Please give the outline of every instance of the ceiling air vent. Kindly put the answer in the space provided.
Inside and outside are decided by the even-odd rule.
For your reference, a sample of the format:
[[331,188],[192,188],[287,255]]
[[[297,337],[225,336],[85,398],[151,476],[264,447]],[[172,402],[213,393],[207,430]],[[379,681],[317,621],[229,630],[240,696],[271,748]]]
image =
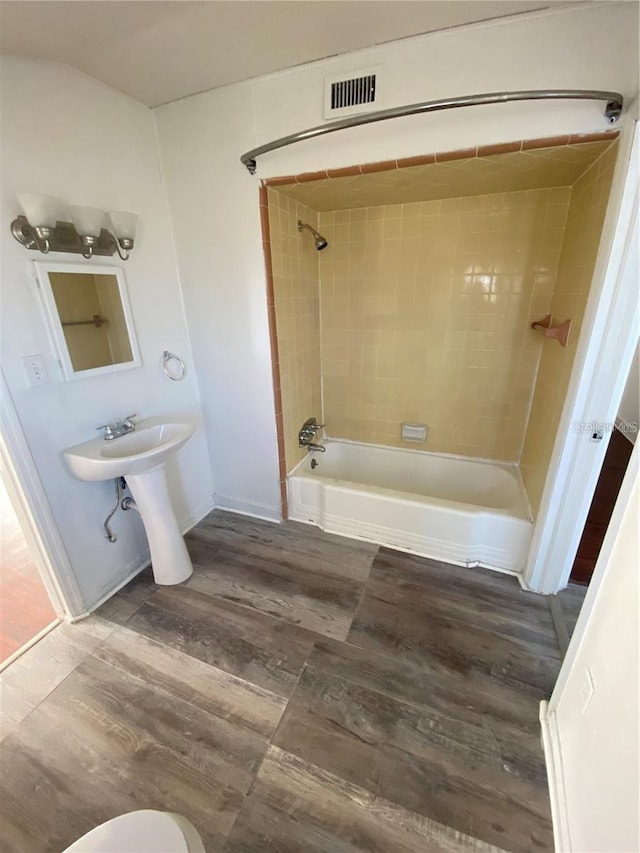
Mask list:
[[332,78],[325,79],[325,93],[324,118],[335,118],[347,115],[365,112],[380,106],[380,67],[350,73],[348,77]]

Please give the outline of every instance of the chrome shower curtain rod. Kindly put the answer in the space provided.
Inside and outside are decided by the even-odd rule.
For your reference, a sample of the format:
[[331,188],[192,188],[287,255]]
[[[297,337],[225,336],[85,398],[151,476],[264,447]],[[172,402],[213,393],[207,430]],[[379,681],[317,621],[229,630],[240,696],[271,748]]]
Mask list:
[[623,97],[620,93],[594,90],[533,90],[527,91],[489,93],[425,102],[382,110],[366,114],[347,117],[281,138],[251,150],[242,155],[240,159],[251,174],[255,174],[257,166],[256,157],[274,150],[308,139],[352,127],[364,125],[389,119],[462,107],[517,101],[554,99],[581,100],[597,100],[606,101],[605,115],[611,125],[616,122],[622,111]]

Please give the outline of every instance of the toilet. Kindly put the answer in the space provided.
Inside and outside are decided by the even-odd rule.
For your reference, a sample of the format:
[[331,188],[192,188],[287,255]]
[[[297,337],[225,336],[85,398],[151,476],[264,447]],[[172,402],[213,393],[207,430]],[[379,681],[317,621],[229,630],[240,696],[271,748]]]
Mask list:
[[63,853],[205,853],[205,849],[196,828],[185,818],[176,814],[153,810],[139,810],[116,817],[98,826],[83,836],[66,849]]

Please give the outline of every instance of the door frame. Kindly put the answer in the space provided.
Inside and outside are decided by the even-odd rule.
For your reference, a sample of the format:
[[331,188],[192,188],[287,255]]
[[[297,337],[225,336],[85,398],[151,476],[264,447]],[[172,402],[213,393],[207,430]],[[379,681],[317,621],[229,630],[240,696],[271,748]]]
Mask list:
[[[540,720],[549,787],[556,850],[568,851],[572,849],[569,814],[567,808],[562,752],[558,724],[558,712],[570,677],[577,663],[591,626],[594,612],[597,606],[605,575],[610,569],[611,558],[628,511],[628,506],[638,488],[640,477],[640,442],[636,442],[597,561],[593,576],[580,611],[568,649],[564,659],[550,699],[540,702]],[[631,554],[630,559],[637,559],[637,554]],[[609,649],[609,654],[615,654],[616,649]]]
[[54,609],[59,617],[71,622],[86,615],[86,607],[68,555],[61,537],[23,431],[3,372],[0,369],[0,460],[6,485],[28,545]]
[[629,109],[627,125],[620,135],[620,149],[591,288],[568,391],[553,450],[527,564],[522,580],[525,588],[544,594],[552,594],[564,588],[567,584],[608,444],[608,440],[593,441],[589,425],[604,424],[607,431],[613,428],[638,342],[639,326],[638,287],[638,224],[640,140],[637,124],[638,100]]

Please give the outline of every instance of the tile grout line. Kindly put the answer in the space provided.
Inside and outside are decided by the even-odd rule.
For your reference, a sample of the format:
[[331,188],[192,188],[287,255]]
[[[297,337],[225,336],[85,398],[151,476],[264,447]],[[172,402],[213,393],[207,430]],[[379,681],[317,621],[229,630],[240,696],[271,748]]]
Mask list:
[[560,651],[561,658],[564,659],[569,645],[570,637],[564,613],[561,602],[557,594],[548,597],[548,606],[552,621],[558,647]]
[[[244,611],[248,614],[256,614],[262,617],[275,620],[276,622],[297,630],[314,635],[320,639],[326,639],[338,641],[335,637],[304,626],[281,615],[253,607],[243,601],[231,599],[216,593],[205,592],[185,585],[185,589],[209,599],[220,605],[230,604]],[[168,613],[175,613],[171,609],[158,603],[148,600],[142,603],[147,604]],[[207,624],[205,617],[203,615],[194,617],[194,621]],[[137,610],[127,618],[131,618],[138,612]]]
[[[154,639],[138,632],[124,624],[107,621],[113,626],[109,635],[89,651],[69,675],[90,655],[96,660],[112,668],[116,671],[141,684],[148,686],[148,680],[141,676],[112,661],[100,657],[95,653],[105,646],[113,632],[120,628],[128,630],[162,649],[166,649],[172,653],[182,654],[201,665],[231,676],[238,681],[250,687],[256,687],[254,683],[235,674],[188,654],[165,643]],[[231,832],[255,785],[256,780],[291,697],[295,691],[295,686],[290,696],[282,706],[278,719],[269,738],[265,738],[265,748],[258,765],[252,775],[251,783],[242,795],[243,801],[228,831],[224,834],[223,839],[225,843]],[[216,717],[213,713],[192,702],[188,698],[173,695],[163,687],[154,684],[154,689],[170,699],[181,701],[200,712]],[[144,604],[149,604],[151,599],[159,590],[153,590],[150,596],[140,603],[138,607],[126,620],[127,623]],[[259,688],[277,699],[285,698],[265,688]],[[308,655],[299,673],[301,674],[308,659]],[[161,609],[160,605],[153,605]],[[45,699],[52,694],[52,690]],[[59,683],[64,683],[65,679]]]
[[[15,733],[36,710],[57,691],[78,668],[92,653],[94,649],[102,645],[107,640],[102,640],[92,649],[85,649],[68,639],[62,635],[61,637],[65,644],[82,652],[83,656],[63,678],[38,701],[19,722],[9,728],[6,734],[0,740],[10,736]],[[52,636],[56,629],[67,623],[61,622],[48,634]]]
[[348,638],[354,622],[364,598],[371,575],[375,561],[379,555],[380,549],[379,545],[374,554],[373,554],[366,578],[364,580],[362,588],[357,605],[356,606],[353,613],[344,639],[342,642],[348,645]]
[[[202,665],[230,676],[251,687],[256,687],[253,683],[239,676],[222,669],[178,649],[133,630],[125,624],[117,623],[111,623],[113,627],[111,633],[119,628],[128,630],[162,649],[166,649],[173,653],[181,654]],[[243,795],[243,801],[228,831],[223,837],[225,843],[254,787],[256,780],[276,732],[279,726],[289,701],[289,696],[281,710],[277,722],[269,739],[265,738],[265,748],[258,765],[252,775],[251,783]],[[100,657],[94,653],[104,646],[110,638],[107,637],[87,653],[99,661],[139,683],[148,686],[148,681],[143,677],[134,673],[115,662]],[[154,688],[170,699],[182,701],[198,711],[214,716],[217,716],[186,698],[181,696],[176,697],[164,688],[155,684]],[[138,608],[126,619],[127,623],[144,604],[148,604],[153,596],[159,590],[154,590],[145,601],[141,602]],[[266,688],[260,688],[277,699],[284,698]],[[295,687],[291,694],[295,691]]]
[[[173,653],[181,654],[200,664],[225,675],[231,676],[236,680],[250,687],[257,687],[254,683],[213,665],[175,649],[165,643],[161,643],[137,632],[133,632],[142,638],[156,645]],[[101,663],[148,687],[150,682],[143,677],[110,660],[106,660],[93,653],[104,643],[99,644],[89,654]],[[218,715],[195,703],[183,696],[177,696],[171,693],[164,687],[154,684],[153,689],[171,699],[183,702],[198,711],[213,717],[218,717]],[[265,688],[260,687],[261,690],[277,699],[284,698]],[[286,706],[284,704],[278,721],[278,725]]]
[[[490,636],[494,635],[511,644],[526,653],[530,653],[532,645],[538,646],[538,656],[550,661],[561,661],[561,655],[557,648],[555,634],[547,646],[542,640],[516,636],[504,632],[501,625],[489,627],[485,625],[473,624],[466,620],[463,615],[457,614],[431,613],[430,618],[434,624],[449,624],[464,629],[471,627],[476,635]],[[388,607],[396,607],[395,603],[379,594],[371,593],[378,602]],[[553,630],[553,625],[550,619],[549,627]]]
[[304,672],[307,667],[308,661],[318,641],[314,641],[301,667],[294,686],[283,707],[278,720],[270,737],[266,744],[264,752],[257,767],[247,791],[243,796],[243,802],[234,819],[229,831],[225,837],[225,843],[231,834],[235,825],[253,792],[259,775],[271,747],[277,748],[273,741],[281,725],[286,712],[292,699],[298,689],[300,680]]
[[[561,656],[557,650],[557,644],[553,642],[546,646],[545,641],[535,637],[524,637],[508,632],[509,625],[520,625],[522,614],[510,615],[506,618],[500,617],[498,622],[491,625],[491,629],[485,625],[470,622],[465,619],[465,614],[469,615],[472,611],[466,610],[457,606],[466,599],[463,593],[456,598],[456,592],[446,591],[444,600],[439,606],[439,610],[443,610],[442,604],[448,604],[445,596],[453,596],[452,601],[453,607],[451,613],[435,612],[430,615],[434,621],[443,621],[459,625],[464,628],[472,626],[474,631],[481,633],[493,633],[520,647],[524,644],[528,646],[536,645],[541,647],[544,657],[554,660]],[[392,582],[394,586],[400,581],[404,588],[414,587],[425,592],[433,592],[437,598],[442,598],[440,590],[436,587],[432,589],[431,584],[424,584],[412,579],[390,578],[383,574],[377,581],[384,583]],[[382,592],[377,593],[371,592],[377,601],[391,607],[395,606],[393,599],[384,596]],[[541,604],[541,612],[547,615],[549,619],[549,627],[553,629],[553,621],[549,613],[547,602],[543,600]],[[553,639],[555,642],[555,634],[552,634]]]
[[[296,753],[291,752],[284,746],[272,743],[282,723],[282,716],[260,763],[260,770],[265,760],[270,748],[272,748],[312,766],[323,772],[328,772],[347,783],[353,784],[372,796],[377,797],[376,791],[368,786],[363,782],[356,783],[334,770],[329,770],[321,765],[307,759]],[[359,683],[341,675],[332,674],[332,678],[339,682],[341,681],[364,689],[381,696],[387,697],[387,694],[370,687],[363,686]],[[426,814],[416,811],[405,805],[401,801],[385,796],[384,798],[397,807],[405,809],[409,812],[421,818],[431,819]],[[411,710],[420,711],[421,708],[406,700],[393,696],[389,696],[394,702]],[[334,724],[345,730],[350,736],[358,738],[358,734],[349,728],[338,724],[334,722]],[[440,825],[456,833],[464,833],[450,824],[441,823]],[[299,687],[300,677],[295,689],[287,702],[287,708]],[[259,770],[252,782],[250,792],[254,789]],[[492,741],[498,743],[494,732],[489,731]],[[509,853],[501,848],[494,848],[492,845],[491,850],[495,850],[501,853]],[[473,836],[468,836],[486,844],[490,843]],[[301,672],[300,678],[308,665],[308,658]],[[522,733],[525,737],[529,734],[524,730]],[[443,755],[448,754],[445,749]]]

